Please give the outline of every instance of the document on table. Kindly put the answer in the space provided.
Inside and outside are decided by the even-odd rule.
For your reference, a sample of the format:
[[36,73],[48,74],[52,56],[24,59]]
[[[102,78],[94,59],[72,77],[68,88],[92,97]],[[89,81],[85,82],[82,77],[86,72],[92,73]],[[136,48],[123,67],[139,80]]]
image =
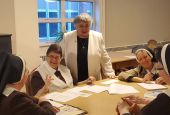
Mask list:
[[107,85],[120,81],[118,80],[112,79],[110,80],[108,80],[101,83]]
[[144,93],[144,98],[146,98],[153,99],[157,97],[158,94],[159,96],[159,94],[164,92],[161,90],[153,90],[155,91],[151,91]]
[[89,91],[96,93],[100,93],[107,90],[109,88],[105,86],[93,85],[89,85],[88,87],[84,87],[83,89]]
[[134,93],[138,93],[139,91],[134,88],[134,87],[126,85],[118,84],[114,83],[116,84],[111,84],[108,89],[109,94],[123,94]]
[[50,93],[44,96],[44,98],[51,100],[62,102],[66,102],[78,97],[79,95],[72,93],[66,93],[52,92],[54,93]]
[[77,88],[73,88],[68,90],[62,93],[66,94],[70,94],[75,95],[82,97],[88,97],[93,94],[81,92],[79,92],[83,90],[80,90],[80,89],[76,87]]
[[137,84],[146,89],[149,90],[163,89],[164,89],[168,88],[166,87],[165,86],[153,83],[137,83]]
[[89,88],[87,87],[91,87],[88,85],[84,85],[86,86],[78,87],[73,87],[73,88],[66,90],[69,91],[73,92],[77,92],[84,91],[82,90]]
[[87,113],[87,112],[79,108],[66,104],[61,104],[57,102],[50,100],[48,101],[54,106],[60,109],[60,111],[55,114],[58,115],[78,115]]
[[79,108],[65,104],[63,104],[65,105],[59,108],[61,110],[57,113],[55,114],[57,115],[84,115],[88,113],[88,112]]

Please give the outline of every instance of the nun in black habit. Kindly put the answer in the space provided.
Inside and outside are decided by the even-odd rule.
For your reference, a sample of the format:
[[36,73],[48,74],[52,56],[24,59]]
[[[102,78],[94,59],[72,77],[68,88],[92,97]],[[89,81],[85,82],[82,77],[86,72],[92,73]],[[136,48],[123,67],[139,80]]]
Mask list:
[[[157,96],[157,98],[152,101],[148,104],[141,110],[141,114],[144,115],[170,115],[170,89],[168,89],[166,93],[162,93]],[[170,85],[170,44],[165,44],[167,45],[164,45],[160,53],[158,51],[158,58],[159,62],[163,63],[162,64],[158,64],[157,69],[158,71],[159,69],[159,73],[160,77],[162,77],[167,84]]]
[[[122,97],[122,99],[123,101],[118,104],[117,109],[118,114],[123,115],[170,115],[170,89],[168,89],[165,93],[161,93],[153,100],[148,100],[143,98],[137,97],[133,95],[125,97]],[[163,46],[162,50],[159,51],[157,56],[160,63],[157,66],[157,70],[159,70],[159,73],[160,77],[164,77],[163,78],[168,85],[170,85],[170,44],[167,44]]]
[[21,89],[24,85],[27,80],[28,75],[29,73],[25,66],[25,62],[21,57],[15,56],[14,55],[3,52],[0,52],[0,114],[3,115],[55,115],[58,110],[59,109],[54,108],[49,102],[40,100],[36,98],[32,97],[29,96],[24,93],[20,92]]

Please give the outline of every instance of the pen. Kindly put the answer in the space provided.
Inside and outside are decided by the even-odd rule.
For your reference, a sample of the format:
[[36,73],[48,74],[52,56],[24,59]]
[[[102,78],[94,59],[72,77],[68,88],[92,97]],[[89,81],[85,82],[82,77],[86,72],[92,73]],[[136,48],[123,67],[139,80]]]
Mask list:
[[59,102],[52,99],[47,99],[54,102],[59,103]]

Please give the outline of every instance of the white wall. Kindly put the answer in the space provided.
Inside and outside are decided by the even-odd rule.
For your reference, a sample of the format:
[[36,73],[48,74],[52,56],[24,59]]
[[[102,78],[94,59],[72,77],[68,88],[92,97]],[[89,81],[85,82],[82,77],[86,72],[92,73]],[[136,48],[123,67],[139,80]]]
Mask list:
[[38,26],[37,7],[37,2],[34,2],[37,0],[0,0],[0,16],[1,14],[0,23],[0,33],[12,33],[13,40],[12,45],[14,46],[13,49],[12,48],[14,54],[19,55],[25,58],[27,65],[27,66],[30,70],[34,68],[38,65],[39,65],[40,60],[39,56],[39,52],[38,33]]
[[15,26],[14,11],[14,1],[12,0],[0,0],[0,33],[2,34],[6,33],[4,34],[12,34],[12,45],[13,53],[16,53],[15,40]]
[[170,0],[106,0],[106,19],[105,17],[106,23],[106,46],[108,47],[112,47],[128,45],[146,43],[150,38],[154,38],[158,41],[170,40]]
[[15,14],[15,21],[16,39],[16,50],[18,55],[22,55],[27,61],[27,66],[30,68],[34,68],[39,65],[39,60],[40,60],[39,56],[39,52],[38,35],[38,25],[37,8],[37,2],[34,1],[36,0],[15,0],[14,6]]

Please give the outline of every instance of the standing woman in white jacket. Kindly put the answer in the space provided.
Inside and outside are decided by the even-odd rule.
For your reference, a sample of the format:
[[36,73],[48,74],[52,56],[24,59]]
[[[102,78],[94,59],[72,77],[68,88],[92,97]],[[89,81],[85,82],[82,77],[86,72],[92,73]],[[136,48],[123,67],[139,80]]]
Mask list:
[[105,48],[105,44],[101,33],[94,31],[90,30],[90,29],[92,22],[92,18],[88,14],[84,13],[76,17],[73,22],[75,26],[76,30],[74,30],[70,32],[65,33],[62,42],[64,56],[66,64],[70,70],[73,77],[73,80],[74,84],[81,83],[94,83],[92,82],[98,80],[102,79],[101,72],[107,77],[113,78],[115,77],[115,73],[112,67],[111,60]]

